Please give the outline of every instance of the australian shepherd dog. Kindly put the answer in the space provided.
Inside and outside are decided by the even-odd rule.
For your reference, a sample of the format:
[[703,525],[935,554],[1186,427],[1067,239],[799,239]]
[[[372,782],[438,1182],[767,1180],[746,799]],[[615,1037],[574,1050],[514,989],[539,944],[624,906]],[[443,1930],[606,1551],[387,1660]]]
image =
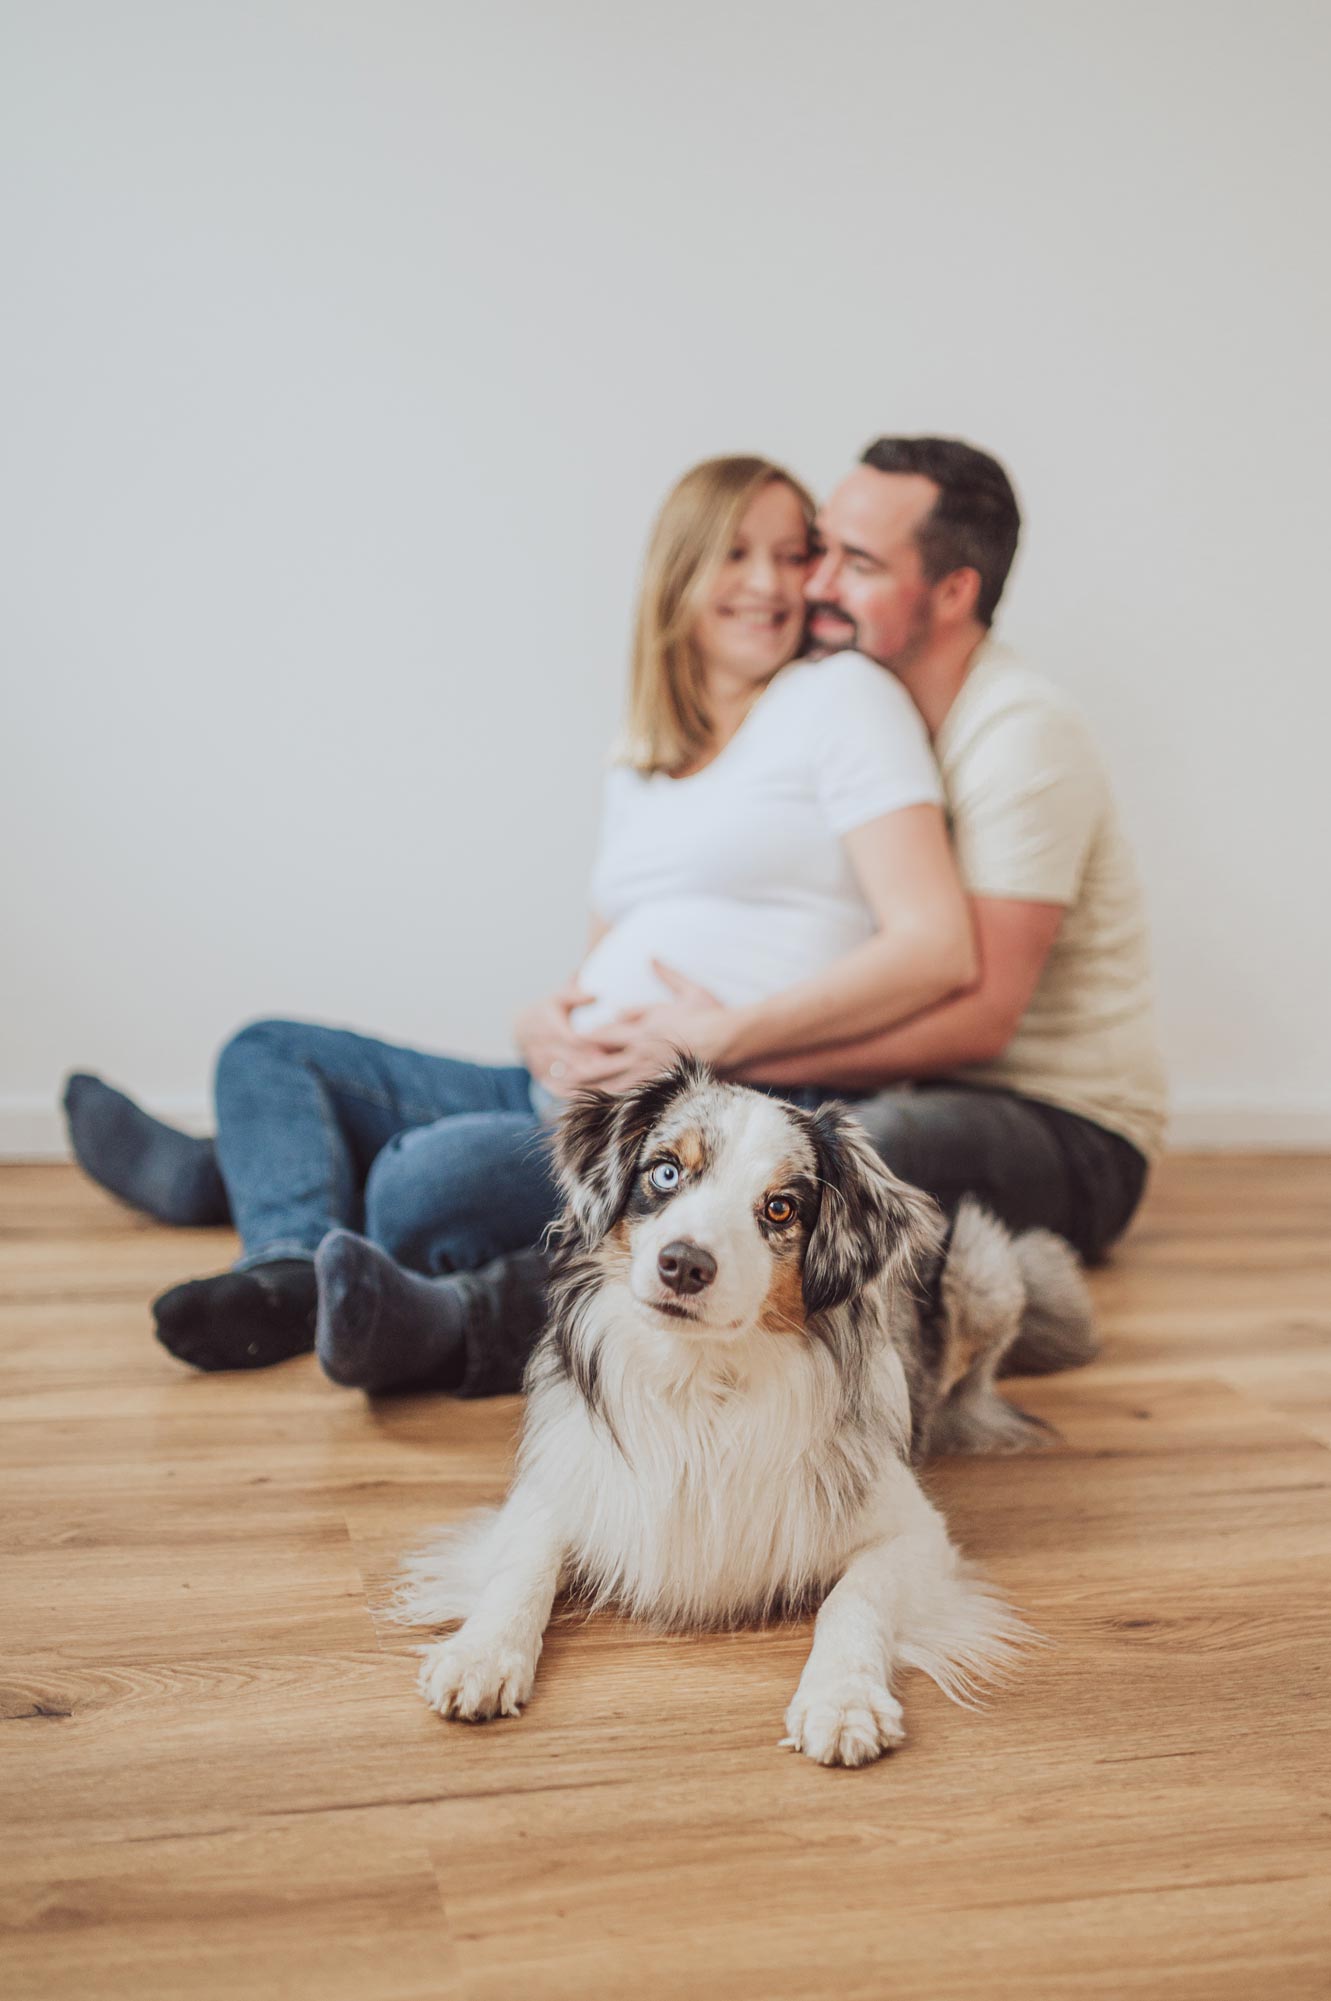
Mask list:
[[582,1096],[563,1115],[556,1150],[565,1209],[554,1229],[550,1318],[526,1373],[527,1402],[515,1477],[504,1505],[449,1530],[410,1563],[396,1609],[413,1625],[465,1622],[452,1637],[425,1648],[420,1689],[440,1715],[473,1721],[517,1713],[531,1696],[544,1631],[560,1591],[676,1630],[729,1626],[817,1609],[812,1648],[785,1718],[785,1744],[823,1764],[861,1766],[903,1741],[902,1709],[893,1690],[902,1668],[919,1667],[958,1701],[1006,1665],[1027,1629],[964,1564],[912,1469],[930,1451],[1017,1450],[1045,1430],[997,1395],[998,1373],[1072,1365],[1095,1351],[1088,1301],[1070,1248],[1044,1231],[1012,1237],[979,1207],[965,1202],[949,1230],[933,1201],[889,1173],[846,1111],[832,1105],[810,1115],[773,1096],[725,1083],[690,1061],[626,1096]]

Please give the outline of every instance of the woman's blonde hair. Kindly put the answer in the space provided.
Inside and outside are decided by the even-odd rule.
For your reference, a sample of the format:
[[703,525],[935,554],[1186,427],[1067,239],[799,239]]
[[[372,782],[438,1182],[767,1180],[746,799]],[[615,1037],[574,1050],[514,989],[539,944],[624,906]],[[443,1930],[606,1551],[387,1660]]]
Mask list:
[[684,474],[666,498],[654,527],[647,551],[637,610],[622,761],[645,773],[685,771],[708,747],[713,729],[703,686],[702,661],[692,635],[700,602],[733,541],[750,502],[767,484],[785,483],[795,495],[811,528],[816,505],[802,484],[780,466],[757,456],[727,456],[705,461]]

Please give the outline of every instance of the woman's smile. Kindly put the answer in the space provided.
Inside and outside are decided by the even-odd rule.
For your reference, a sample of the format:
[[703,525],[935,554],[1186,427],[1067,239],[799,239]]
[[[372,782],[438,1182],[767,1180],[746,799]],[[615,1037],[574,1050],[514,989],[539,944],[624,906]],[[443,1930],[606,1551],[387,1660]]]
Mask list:
[[718,607],[719,616],[763,630],[776,631],[785,626],[794,614],[791,607],[780,607],[773,609],[728,606],[724,605]]

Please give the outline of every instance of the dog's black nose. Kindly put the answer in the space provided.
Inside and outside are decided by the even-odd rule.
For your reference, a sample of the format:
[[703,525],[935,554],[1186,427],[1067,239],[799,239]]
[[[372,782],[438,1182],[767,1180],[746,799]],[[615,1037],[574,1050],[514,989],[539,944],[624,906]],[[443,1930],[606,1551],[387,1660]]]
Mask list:
[[717,1273],[717,1261],[706,1249],[687,1241],[679,1240],[665,1245],[658,1254],[658,1272],[663,1282],[675,1293],[683,1295],[696,1294],[712,1283]]

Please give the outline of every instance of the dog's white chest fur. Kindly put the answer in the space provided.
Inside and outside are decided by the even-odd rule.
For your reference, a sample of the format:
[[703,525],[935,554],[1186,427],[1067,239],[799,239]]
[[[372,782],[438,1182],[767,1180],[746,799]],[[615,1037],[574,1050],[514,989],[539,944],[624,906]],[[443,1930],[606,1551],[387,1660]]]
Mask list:
[[567,1538],[571,1574],[591,1598],[667,1624],[705,1625],[759,1616],[783,1600],[824,1589],[844,1564],[861,1506],[852,1498],[850,1478],[828,1479],[826,1437],[837,1421],[837,1387],[825,1358],[794,1338],[765,1334],[737,1345],[723,1360],[684,1355],[679,1343],[663,1340],[655,1365],[624,1372],[606,1398],[614,1429],[564,1384],[539,1392],[530,1415],[523,1464],[543,1482],[558,1475],[560,1523]]

